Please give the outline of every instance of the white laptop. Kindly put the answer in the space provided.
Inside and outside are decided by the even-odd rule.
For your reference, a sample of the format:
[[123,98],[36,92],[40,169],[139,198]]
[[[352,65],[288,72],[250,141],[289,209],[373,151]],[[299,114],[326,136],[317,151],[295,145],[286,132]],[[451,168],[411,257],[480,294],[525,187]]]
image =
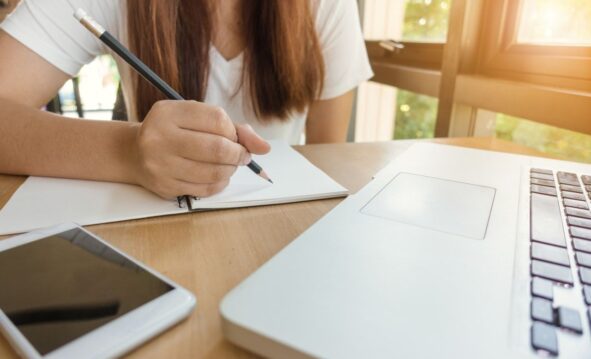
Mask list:
[[226,338],[238,345],[267,357],[382,358],[533,358],[550,355],[562,358],[591,358],[591,344],[589,306],[591,302],[591,216],[589,208],[591,166],[579,164],[432,144],[416,144],[395,159],[363,189],[343,202],[294,241],[227,295],[220,307]]

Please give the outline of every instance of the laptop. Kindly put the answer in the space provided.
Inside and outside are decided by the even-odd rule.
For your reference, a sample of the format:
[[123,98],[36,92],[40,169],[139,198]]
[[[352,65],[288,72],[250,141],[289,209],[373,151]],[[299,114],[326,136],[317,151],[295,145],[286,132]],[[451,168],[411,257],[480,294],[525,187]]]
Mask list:
[[552,356],[563,358],[591,358],[590,312],[591,300],[591,166],[575,163],[432,144],[416,144],[396,158],[359,192],[349,197],[230,292],[220,306],[225,336],[233,343],[266,357],[286,358],[309,357],[338,358],[534,358]]

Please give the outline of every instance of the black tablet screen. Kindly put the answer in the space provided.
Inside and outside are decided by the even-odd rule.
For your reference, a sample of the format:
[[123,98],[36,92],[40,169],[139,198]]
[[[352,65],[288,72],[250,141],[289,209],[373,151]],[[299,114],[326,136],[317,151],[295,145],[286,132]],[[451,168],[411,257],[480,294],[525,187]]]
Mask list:
[[89,332],[133,310],[173,289],[172,287],[79,229],[75,229],[0,252],[0,308],[42,356]]

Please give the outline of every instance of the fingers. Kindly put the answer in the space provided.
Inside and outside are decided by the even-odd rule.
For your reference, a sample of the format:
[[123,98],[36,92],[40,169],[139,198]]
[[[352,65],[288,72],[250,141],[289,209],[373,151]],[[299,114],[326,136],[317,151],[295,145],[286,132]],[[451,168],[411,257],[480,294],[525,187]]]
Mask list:
[[186,195],[198,197],[209,197],[222,191],[228,184],[230,180],[215,183],[207,184],[196,184],[178,180],[175,184],[175,187],[178,188],[178,193],[173,196],[179,196]]
[[172,199],[178,196],[190,195],[200,197],[207,197],[219,192],[228,185],[231,177],[235,172],[238,167],[229,165],[218,165],[196,162],[181,158],[172,158],[168,160],[167,169],[163,172],[167,175],[164,177],[152,174],[148,174],[141,185],[149,189],[163,198],[168,199]]
[[238,165],[245,165],[251,162],[251,153],[264,154],[270,150],[270,146],[248,125],[234,125],[227,115],[222,109],[193,101],[160,101],[153,105],[142,124],[136,140],[137,163],[135,167],[139,184],[165,198],[170,198],[181,195],[188,195],[204,197],[217,193],[227,186]]
[[195,184],[209,184],[229,181],[230,177],[234,174],[238,167],[231,165],[219,165],[200,162],[196,162],[183,158],[174,159],[173,167],[172,165],[173,171],[170,175],[177,180]]
[[[180,128],[188,131],[206,133],[222,137],[232,142],[239,142],[249,153],[260,154],[266,154],[270,149],[269,144],[264,140],[254,131],[250,125],[234,125],[230,118],[222,108],[208,105],[194,101],[159,101],[153,107],[154,111],[159,114],[159,117],[166,117],[171,120]],[[215,162],[218,155],[234,155],[228,164],[240,164],[245,161],[246,156],[244,152],[236,158],[238,151],[230,146],[227,141],[217,140],[210,139],[213,151],[199,151],[200,156],[204,156],[210,160],[210,154]],[[199,149],[189,145],[184,148],[185,153],[189,158],[193,158]],[[190,156],[188,152],[192,153]]]
[[248,152],[261,155],[270,152],[270,144],[261,137],[256,133],[250,125],[236,125],[236,129],[238,136],[238,142],[248,150]]
[[231,165],[235,166],[248,164],[251,160],[251,156],[243,146],[224,137],[205,133],[187,130],[181,130],[178,139],[175,144],[178,155],[190,160],[214,164]]
[[194,101],[178,101],[175,105],[175,111],[180,112],[174,115],[174,120],[179,127],[189,130],[210,133],[224,137],[234,142],[237,141],[236,129],[230,118],[222,108],[208,105]]

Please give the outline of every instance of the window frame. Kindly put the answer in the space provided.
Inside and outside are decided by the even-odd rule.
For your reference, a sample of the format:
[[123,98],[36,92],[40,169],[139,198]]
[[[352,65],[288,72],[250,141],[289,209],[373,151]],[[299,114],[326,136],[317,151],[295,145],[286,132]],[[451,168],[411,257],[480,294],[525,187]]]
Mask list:
[[519,23],[523,9],[525,0],[487,0],[485,6],[484,17],[479,44],[481,53],[477,67],[477,72],[481,75],[522,81],[535,84],[555,86],[582,91],[591,91],[591,46],[554,45],[519,43],[518,39]]
[[366,40],[366,46],[368,54],[372,62],[383,64],[387,64],[416,67],[418,68],[439,70],[441,68],[444,48],[444,43],[411,42],[403,41],[397,42],[405,46],[399,50],[395,51],[385,50],[380,44],[380,40]]

